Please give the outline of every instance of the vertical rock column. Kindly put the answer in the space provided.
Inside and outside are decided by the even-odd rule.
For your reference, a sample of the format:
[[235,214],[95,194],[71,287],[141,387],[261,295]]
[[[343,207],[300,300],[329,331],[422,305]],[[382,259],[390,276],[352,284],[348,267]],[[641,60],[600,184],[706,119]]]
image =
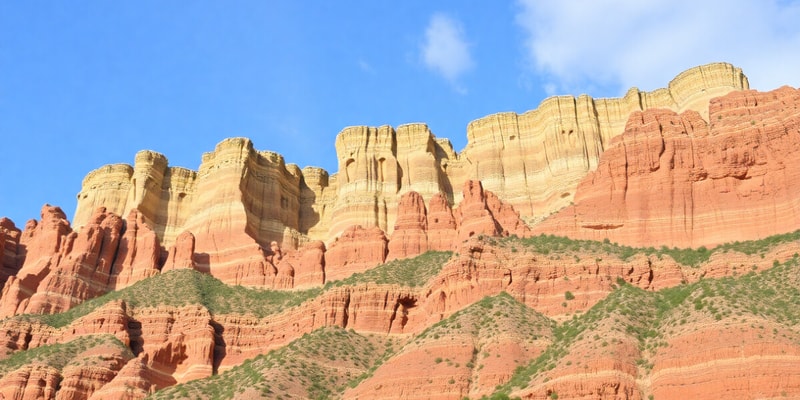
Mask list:
[[355,225],[367,227],[376,226],[385,232],[394,221],[396,210],[395,197],[400,187],[400,171],[396,157],[395,131],[389,126],[376,127],[346,127],[336,138],[336,149],[339,162],[339,169],[337,201],[333,211],[329,237],[336,237],[348,227]]

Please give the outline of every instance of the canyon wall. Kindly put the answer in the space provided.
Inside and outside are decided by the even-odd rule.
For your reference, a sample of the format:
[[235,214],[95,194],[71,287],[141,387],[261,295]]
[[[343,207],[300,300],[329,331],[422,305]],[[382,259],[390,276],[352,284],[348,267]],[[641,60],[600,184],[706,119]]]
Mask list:
[[296,248],[314,238],[329,243],[351,226],[376,227],[391,235],[395,225],[401,196],[414,190],[427,202],[440,193],[451,207],[461,203],[459,190],[467,180],[480,180],[486,188],[514,207],[527,223],[535,222],[571,203],[578,182],[597,166],[600,156],[613,138],[621,133],[631,112],[657,108],[706,113],[709,99],[734,90],[748,89],[748,81],[740,69],[721,63],[692,68],[678,75],[666,88],[645,93],[633,88],[621,99],[593,99],[589,96],[548,98],[536,109],[522,114],[502,113],[472,121],[467,128],[468,146],[458,154],[448,140],[436,138],[425,124],[372,127],[347,127],[338,134],[335,144],[339,171],[331,175],[323,169],[286,164],[279,154],[255,150],[250,140],[238,138],[223,140],[213,152],[204,155],[198,172],[168,166],[165,156],[146,150],[137,154],[134,165],[110,165],[91,172],[83,181],[74,221],[77,230],[83,229],[95,209],[101,206],[121,216],[136,208],[146,221],[156,231],[162,246],[169,248],[181,232],[188,230],[197,235],[198,251],[213,258],[217,250],[203,244],[216,242],[213,232],[222,226],[236,230],[241,239],[266,249],[272,240],[287,248]]
[[800,173],[800,90],[784,87],[770,92],[738,91],[712,100],[709,107],[709,123],[692,110],[680,114],[667,110],[649,110],[632,114],[624,133],[613,141],[601,158],[599,167],[587,176],[578,186],[575,203],[535,227],[535,231],[595,240],[609,240],[633,246],[663,245],[681,247],[711,246],[727,242],[759,238],[795,230],[800,226],[800,200],[796,188]]
[[[800,199],[795,188],[800,174],[800,90],[787,87],[764,93],[746,90],[746,77],[728,64],[714,64],[683,72],[664,89],[646,93],[633,89],[622,99],[552,98],[528,114],[496,114],[470,123],[468,147],[459,154],[422,124],[345,128],[337,138],[338,173],[287,164],[279,154],[255,150],[249,139],[227,139],[204,157],[198,171],[169,167],[164,155],[140,151],[133,166],[111,165],[92,172],[85,179],[73,228],[59,208],[45,205],[40,218],[19,229],[9,220],[0,218],[0,362],[24,351],[46,356],[84,339],[99,343],[93,351],[78,350],[66,366],[54,367],[39,359],[0,372],[0,398],[143,398],[157,390],[192,380],[222,376],[253,357],[284,347],[321,327],[336,326],[401,345],[359,381],[342,388],[344,398],[485,397],[519,379],[519,367],[533,366],[543,354],[543,365],[508,392],[523,398],[707,398],[796,397],[800,392],[800,335],[796,333],[799,241],[785,237],[758,244],[758,251],[719,250],[691,265],[683,265],[674,254],[632,250],[605,243],[583,243],[531,235],[547,233],[627,244],[689,247],[756,238],[796,230],[800,223]],[[392,260],[412,257],[430,250],[449,250],[442,265],[433,265],[430,255],[373,268]],[[89,299],[120,289],[119,296],[75,307]]]
[[390,259],[412,257],[430,250],[455,250],[466,240],[475,235],[506,236],[513,234],[523,237],[531,232],[515,210],[484,189],[479,181],[469,181],[464,184],[461,204],[454,212],[439,193],[431,199],[429,214],[420,194],[408,191],[404,198],[417,200],[401,202],[400,213],[405,219],[420,223],[400,223],[394,234],[388,236],[377,226],[351,226],[328,246],[321,241],[310,241],[295,249],[282,249],[275,240],[263,248],[250,234],[247,211],[241,209],[237,191],[224,192],[230,187],[219,184],[199,187],[204,195],[222,197],[220,201],[205,210],[213,216],[192,215],[188,218],[191,229],[180,234],[167,252],[160,247],[154,230],[150,228],[139,209],[131,209],[126,220],[102,207],[96,210],[81,231],[74,231],[60,208],[47,205],[43,207],[40,221],[31,220],[22,232],[9,219],[0,220],[0,242],[3,246],[2,291],[0,295],[0,318],[27,313],[53,314],[66,311],[83,302],[111,291],[119,290],[160,273],[180,269],[192,269],[212,275],[226,284],[275,289],[294,289],[315,287],[368,270]]

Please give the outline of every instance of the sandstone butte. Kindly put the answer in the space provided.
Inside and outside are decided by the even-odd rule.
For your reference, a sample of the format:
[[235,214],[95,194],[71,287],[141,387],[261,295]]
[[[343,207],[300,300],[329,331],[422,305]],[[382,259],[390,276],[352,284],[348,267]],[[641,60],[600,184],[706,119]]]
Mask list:
[[[137,154],[134,166],[110,165],[91,172],[84,180],[73,227],[59,207],[43,206],[41,217],[19,229],[9,219],[0,219],[0,391],[0,398],[137,399],[150,395],[208,397],[209,377],[236,377],[241,363],[273,351],[298,351],[296,343],[325,327],[339,327],[355,343],[373,342],[388,349],[365,364],[342,364],[331,355],[307,360],[328,367],[331,394],[345,398],[477,398],[503,392],[524,398],[739,398],[800,396],[800,342],[793,311],[771,312],[785,302],[799,307],[800,274],[785,266],[797,266],[800,244],[794,236],[759,244],[759,250],[721,250],[690,267],[654,250],[631,251],[599,240],[638,246],[697,247],[783,234],[798,229],[797,152],[800,142],[800,91],[787,87],[764,93],[750,91],[743,72],[727,64],[713,64],[684,71],[665,88],[647,93],[632,89],[622,99],[552,98],[526,114],[497,114],[470,123],[467,146],[460,154],[422,125],[345,128],[336,139],[339,173],[285,163],[279,154],[255,150],[248,139],[227,139],[205,156],[198,172],[168,166],[166,157],[148,150]],[[311,386],[273,368],[261,373],[276,386],[251,381],[236,397],[315,397]],[[769,286],[776,303],[741,306],[705,282],[725,282],[730,293],[743,293],[752,286]],[[541,232],[599,241],[564,250],[554,238],[545,250],[530,243]],[[197,291],[183,299],[154,295],[174,282]],[[245,300],[249,286],[285,300]],[[428,251],[453,251],[438,270]],[[211,287],[228,287],[229,299],[214,298]],[[692,292],[664,304],[662,298],[688,287]],[[413,284],[398,277],[404,273],[424,280]],[[119,296],[87,302],[108,292]],[[14,361],[30,353],[27,364]],[[630,307],[650,310],[631,314]]]

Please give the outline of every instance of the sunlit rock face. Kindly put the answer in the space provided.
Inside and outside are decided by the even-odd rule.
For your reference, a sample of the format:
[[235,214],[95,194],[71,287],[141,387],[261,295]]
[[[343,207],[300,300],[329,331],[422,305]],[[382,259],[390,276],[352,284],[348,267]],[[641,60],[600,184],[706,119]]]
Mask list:
[[[168,249],[183,231],[191,231],[197,238],[198,253],[206,253],[210,270],[216,259],[236,256],[250,264],[258,263],[258,246],[265,250],[275,240],[284,248],[297,248],[314,239],[329,244],[351,226],[377,227],[390,236],[396,225],[402,195],[414,191],[426,202],[441,195],[452,209],[462,201],[461,191],[466,181],[479,180],[485,189],[513,207],[529,225],[572,203],[578,182],[598,166],[599,158],[614,138],[622,133],[631,113],[657,108],[681,112],[694,109],[707,121],[709,99],[749,86],[740,69],[721,63],[692,68],[678,75],[666,88],[647,93],[632,88],[624,97],[616,99],[594,99],[588,96],[547,98],[537,109],[522,114],[499,113],[472,121],[467,128],[468,145],[459,154],[446,139],[436,138],[424,123],[412,123],[395,128],[356,126],[343,129],[334,140],[339,170],[331,175],[317,167],[298,168],[273,152],[255,150],[249,139],[235,138],[222,141],[214,151],[204,155],[198,172],[169,166],[165,156],[147,150],[137,154],[133,166],[120,164],[105,166],[89,173],[83,181],[75,217],[76,230],[82,230],[98,206],[116,214],[127,216],[130,210],[137,209],[145,222],[155,231],[163,248]],[[226,243],[244,241],[248,235],[255,246],[233,250]],[[217,242],[216,248],[209,248],[209,242]],[[197,260],[200,267],[208,263]]]
[[632,114],[623,134],[614,140],[601,158],[599,167],[583,179],[577,189],[575,203],[534,228],[538,232],[558,233],[572,237],[599,240],[605,239],[634,246],[667,246],[688,247],[709,246],[746,239],[755,239],[796,230],[800,224],[800,200],[796,187],[800,174],[800,90],[784,87],[770,92],[738,91],[712,100],[709,107],[710,122],[706,122],[697,112],[689,111],[679,114],[669,110],[650,110]]

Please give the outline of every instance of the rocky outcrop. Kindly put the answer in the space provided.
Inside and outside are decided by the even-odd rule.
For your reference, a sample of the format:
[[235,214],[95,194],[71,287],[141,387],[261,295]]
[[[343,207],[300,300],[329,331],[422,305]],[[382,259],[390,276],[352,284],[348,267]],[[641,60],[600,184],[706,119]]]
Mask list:
[[[493,236],[527,235],[529,230],[512,207],[505,204],[490,192],[483,190],[480,182],[468,181],[463,196],[464,200],[455,217],[441,194],[431,199],[432,218],[430,244],[428,240],[427,212],[422,196],[415,192],[407,192],[404,216],[390,241],[378,227],[363,228],[354,225],[328,247],[321,241],[310,241],[298,249],[282,249],[275,240],[265,250],[244,232],[238,232],[221,219],[199,228],[197,236],[188,230],[180,234],[168,252],[162,269],[158,258],[162,251],[153,232],[137,209],[132,209],[126,222],[102,208],[96,210],[94,217],[80,232],[72,232],[59,209],[46,208],[43,216],[51,219],[50,223],[32,224],[42,229],[51,226],[59,227],[64,244],[26,259],[26,266],[10,280],[0,301],[0,309],[8,316],[24,313],[56,313],[65,311],[84,301],[114,290],[118,290],[159,273],[188,268],[212,275],[228,284],[275,289],[308,288],[341,279],[376,266],[389,259],[412,257],[430,250],[455,250],[463,240],[477,233]],[[46,233],[35,233],[35,236],[51,237]]]
[[5,283],[9,276],[15,276],[20,268],[25,255],[24,253],[25,249],[20,246],[20,240],[21,232],[9,218],[0,218],[0,289]]
[[124,233],[119,243],[107,285],[109,290],[119,290],[141,280],[159,273],[158,264],[160,248],[156,234],[144,221],[138,210],[132,209],[126,221]]
[[135,209],[129,216],[127,223],[116,215],[101,208],[96,211],[92,219],[79,234],[72,230],[63,212],[57,207],[46,205],[42,208],[41,222],[30,221],[21,235],[19,247],[24,248],[17,257],[17,263],[22,263],[18,273],[9,277],[0,296],[0,317],[26,313],[56,313],[65,311],[86,300],[129,285],[159,272],[157,260],[160,252],[155,233],[146,226]]
[[46,365],[28,364],[0,378],[0,395],[8,399],[54,399],[56,395],[59,384],[62,378],[57,369]]
[[415,192],[409,192],[401,198],[398,221],[388,243],[389,252],[387,260],[415,256],[430,250],[444,251],[457,250],[462,242],[475,235],[502,236],[516,235],[522,237],[529,236],[530,230],[513,207],[503,202],[491,192],[484,191],[480,181],[467,181],[463,187],[462,200],[455,212],[452,211],[442,195],[438,194],[431,198],[430,217],[427,212],[422,196]]
[[613,241],[634,246],[663,245],[681,247],[710,246],[731,241],[762,238],[773,234],[794,231],[800,224],[800,200],[794,186],[800,175],[800,112],[800,91],[787,87],[764,93],[749,91],[736,92],[711,100],[708,124],[694,111],[677,114],[668,110],[651,110],[633,114],[622,136],[618,137],[604,154],[597,169],[585,178],[578,187],[574,205],[568,207],[535,228],[536,232],[553,232],[576,238]]
[[40,283],[51,271],[51,267],[57,265],[60,260],[60,251],[62,246],[66,247],[71,229],[63,211],[57,207],[45,205],[42,210],[40,223],[32,220],[27,223],[20,239],[27,251],[23,266],[19,270],[16,276],[9,277],[0,296],[0,317],[11,316],[20,313],[24,313],[27,308],[30,297],[35,293]]
[[505,383],[513,373],[515,368],[525,364],[539,355],[552,341],[551,325],[549,320],[516,302],[507,294],[487,298],[460,311],[417,336],[377,369],[374,373],[357,386],[344,392],[341,398],[376,399],[396,399],[414,397],[447,399],[480,398],[491,395],[498,384]]
[[568,204],[574,197],[576,184],[590,171],[596,168],[600,157],[612,139],[621,134],[630,114],[634,112],[657,108],[667,108],[678,112],[693,110],[705,114],[709,100],[733,90],[748,89],[749,85],[741,70],[726,64],[710,64],[685,71],[672,80],[666,88],[644,93],[634,88],[628,91],[622,99],[596,99],[583,95],[576,97],[562,96],[545,99],[537,109],[521,114],[503,113],[490,116],[471,122],[467,130],[468,144],[459,157],[470,161],[460,166],[466,179],[476,179],[482,181],[485,187],[513,206],[530,222],[537,221]]
[[321,241],[312,241],[295,251],[289,251],[278,264],[279,271],[286,271],[283,276],[291,275],[292,283],[289,287],[299,289],[320,286],[326,282],[325,265],[325,259],[326,245]]
[[[191,231],[197,238],[198,252],[207,254],[208,259],[237,257],[256,270],[258,247],[266,249],[271,241],[278,241],[283,249],[296,249],[312,238],[329,244],[351,226],[376,227],[391,235],[397,222],[401,196],[416,191],[426,203],[441,193],[452,208],[462,202],[458,189],[471,180],[481,181],[484,187],[518,211],[525,222],[534,222],[571,203],[578,182],[598,165],[598,160],[612,138],[621,133],[631,112],[663,107],[679,112],[691,110],[706,114],[709,99],[731,91],[749,88],[747,80],[739,68],[720,63],[690,69],[676,77],[667,88],[645,93],[633,88],[621,99],[593,99],[587,96],[549,98],[536,109],[522,114],[500,113],[473,121],[467,128],[468,146],[458,154],[447,139],[436,139],[425,124],[409,124],[396,127],[347,127],[338,134],[335,143],[339,171],[332,175],[314,166],[301,169],[274,153],[255,150],[249,139],[235,138],[222,141],[213,152],[204,155],[198,172],[168,166],[165,156],[145,150],[136,155],[134,166],[112,165],[95,170],[84,179],[74,220],[79,231],[90,219],[94,209],[101,206],[120,216],[136,208],[157,234],[163,248],[171,248],[180,232]],[[230,241],[244,243],[245,239],[255,244],[232,255]],[[204,261],[197,259],[197,265],[203,270]],[[218,276],[240,272],[219,272]]]
[[155,382],[157,387],[163,387],[195,379],[211,376],[213,367],[215,342],[215,332],[211,324],[211,317],[207,309],[201,306],[188,306],[179,309],[164,307],[137,309],[130,314],[137,328],[132,336],[132,347],[145,365],[163,379]]
[[55,399],[89,399],[109,382],[115,379],[121,368],[130,360],[130,355],[115,346],[101,346],[94,347],[80,355],[87,361],[66,365],[61,372],[62,379]]
[[800,392],[800,376],[796,371],[800,358],[800,346],[789,338],[796,337],[796,333],[768,320],[733,321],[709,322],[697,329],[684,329],[678,334],[668,336],[667,349],[659,350],[653,359],[650,387],[655,398],[735,398],[740,399],[757,397],[768,398],[786,397]]
[[468,181],[464,183],[463,200],[456,211],[456,221],[458,228],[457,236],[459,241],[463,241],[474,235],[502,236],[515,235],[522,237],[529,235],[531,231],[526,224],[520,220],[519,214],[515,211],[513,207],[503,202],[493,193],[489,191],[484,191],[482,183],[478,181]]
[[333,242],[325,254],[325,274],[328,281],[341,279],[356,273],[365,271],[382,263],[386,260],[387,252],[387,238],[379,227],[364,228],[360,226],[352,226]]
[[454,233],[457,228],[456,220],[452,210],[445,197],[440,193],[433,196],[429,202],[427,218],[427,246],[429,250],[442,251],[451,250],[453,243]]
[[103,208],[97,210],[93,218],[80,235],[74,232],[67,235],[64,245],[51,258],[52,262],[48,269],[47,274],[38,284],[35,291],[30,297],[24,310],[28,313],[55,313],[65,311],[87,299],[95,297],[106,292],[111,268],[119,243],[123,226],[122,220],[116,215],[107,213]]
[[[235,138],[222,141],[214,151],[204,155],[198,172],[168,166],[167,160],[163,155],[149,151],[142,151],[136,155],[134,166],[118,165],[107,166],[91,172],[84,180],[74,224],[80,230],[89,219],[91,209],[101,205],[118,214],[125,215],[132,209],[137,209],[146,221],[157,233],[164,247],[171,247],[180,232],[191,230],[198,238],[198,246],[202,246],[201,234],[208,230],[208,234],[226,235],[247,233],[258,244],[265,248],[271,240],[284,240],[287,227],[291,231],[310,224],[299,221],[301,192],[309,190],[302,181],[302,173],[296,165],[284,163],[283,157],[275,153],[255,151],[249,139]],[[311,218],[314,212],[304,209],[303,213]],[[224,220],[230,227],[219,226]]]
[[174,245],[170,248],[166,262],[162,269],[163,272],[167,272],[176,269],[197,269],[194,259],[195,249],[195,237],[191,232],[185,231],[178,236]]
[[427,214],[424,200],[420,194],[416,192],[408,192],[401,197],[398,208],[398,216],[391,239],[388,244],[388,254],[387,259],[391,260],[399,258],[405,258],[411,255],[420,254],[428,250],[427,225]]
[[36,352],[27,363],[22,365],[6,364],[0,366],[0,397],[18,399],[88,399],[100,388],[115,378],[118,372],[132,357],[129,351],[114,338],[108,335],[89,335],[65,343],[53,344],[43,351]]

